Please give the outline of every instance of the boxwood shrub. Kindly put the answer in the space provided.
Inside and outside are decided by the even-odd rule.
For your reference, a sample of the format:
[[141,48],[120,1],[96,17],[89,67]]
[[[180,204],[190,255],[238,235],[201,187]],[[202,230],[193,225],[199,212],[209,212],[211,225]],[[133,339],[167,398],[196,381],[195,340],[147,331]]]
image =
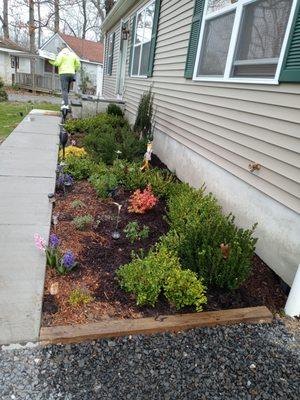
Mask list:
[[189,270],[182,270],[179,260],[175,252],[160,243],[153,248],[145,258],[135,256],[131,262],[121,267],[117,271],[117,276],[121,285],[126,291],[134,294],[138,306],[148,305],[155,306],[160,294],[164,294],[170,303],[179,310],[185,306],[195,306],[197,311],[202,311],[202,306],[208,301],[205,294],[206,290],[201,279],[197,278],[196,274]]
[[191,269],[204,279],[205,283],[210,286],[215,286],[228,289],[236,289],[249,277],[251,270],[251,259],[254,253],[257,239],[252,236],[256,225],[246,230],[237,228],[234,217],[230,214],[226,216],[222,214],[221,208],[214,197],[210,194],[204,194],[204,188],[196,190],[185,184],[179,184],[169,197],[167,217],[172,232],[165,240],[169,243],[169,247],[176,248],[182,267]]

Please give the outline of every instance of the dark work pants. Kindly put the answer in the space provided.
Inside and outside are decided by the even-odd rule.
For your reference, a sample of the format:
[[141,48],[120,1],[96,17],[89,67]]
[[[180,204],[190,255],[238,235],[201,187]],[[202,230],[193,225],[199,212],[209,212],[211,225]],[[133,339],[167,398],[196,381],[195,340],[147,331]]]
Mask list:
[[68,105],[69,103],[68,95],[70,90],[71,84],[75,79],[75,75],[73,74],[61,74],[60,77],[61,80],[62,96],[64,103],[64,105]]

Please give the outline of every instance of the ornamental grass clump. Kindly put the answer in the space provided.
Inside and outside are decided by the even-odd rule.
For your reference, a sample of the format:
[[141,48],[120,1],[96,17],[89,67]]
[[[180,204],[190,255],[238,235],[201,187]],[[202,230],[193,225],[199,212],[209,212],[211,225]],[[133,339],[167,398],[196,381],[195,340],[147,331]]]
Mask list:
[[139,189],[134,192],[129,201],[130,205],[127,210],[134,213],[143,214],[152,209],[158,202],[158,198],[153,194],[151,186],[147,186],[147,188],[146,189],[142,191]]
[[50,235],[49,245],[46,245],[46,241],[38,234],[35,234],[34,237],[35,244],[38,250],[45,253],[47,266],[55,268],[60,275],[64,275],[68,273],[78,266],[78,263],[76,262],[74,254],[70,251],[65,252],[67,253],[62,254],[59,248],[60,242],[59,238],[54,234]]

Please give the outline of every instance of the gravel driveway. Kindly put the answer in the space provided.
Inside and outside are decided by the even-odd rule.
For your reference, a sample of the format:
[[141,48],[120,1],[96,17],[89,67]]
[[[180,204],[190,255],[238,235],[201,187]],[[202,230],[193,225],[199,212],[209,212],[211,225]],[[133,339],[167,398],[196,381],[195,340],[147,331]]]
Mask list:
[[0,355],[0,400],[13,399],[44,400],[71,399],[81,400],[106,399],[122,400],[131,399],[139,400],[158,399],[217,400],[228,399],[232,400],[265,399],[299,399],[300,389],[300,354],[299,345],[281,322],[275,322],[271,325],[245,325],[199,329],[177,334],[167,334],[144,337],[140,336],[78,344],[74,345],[39,347],[16,350],[1,350]]

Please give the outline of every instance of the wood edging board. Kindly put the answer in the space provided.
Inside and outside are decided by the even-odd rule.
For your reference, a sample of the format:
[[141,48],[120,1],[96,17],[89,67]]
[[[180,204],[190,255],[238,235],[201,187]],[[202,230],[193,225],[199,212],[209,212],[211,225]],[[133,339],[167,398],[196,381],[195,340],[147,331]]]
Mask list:
[[40,333],[40,339],[41,344],[76,343],[84,341],[133,335],[146,335],[165,332],[175,332],[202,327],[208,327],[222,325],[229,325],[241,323],[271,323],[273,319],[272,313],[265,306],[205,312],[199,313],[179,314],[164,316],[160,316],[156,318],[151,317],[135,319],[111,320],[107,320],[100,322],[81,325],[72,325],[48,327],[42,327]]

